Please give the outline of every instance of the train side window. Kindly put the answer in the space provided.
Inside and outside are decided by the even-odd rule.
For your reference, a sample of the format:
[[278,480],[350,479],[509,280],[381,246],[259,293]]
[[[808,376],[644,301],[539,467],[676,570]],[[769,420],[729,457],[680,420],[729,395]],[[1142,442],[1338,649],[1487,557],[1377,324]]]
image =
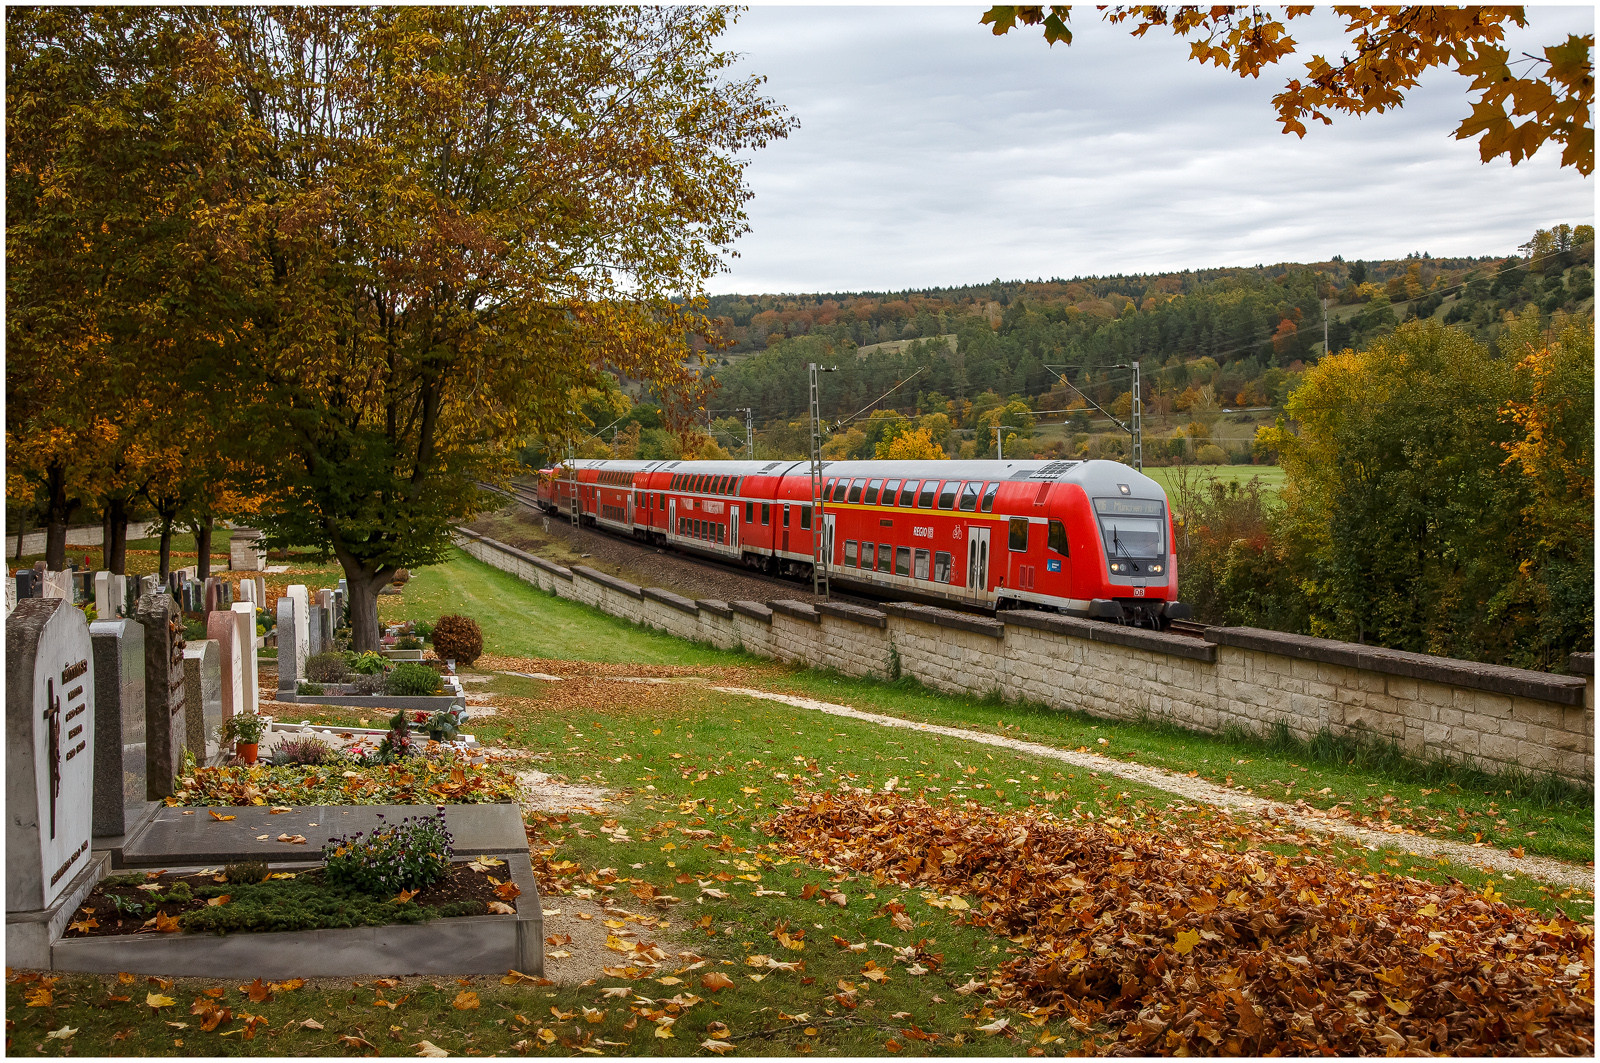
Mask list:
[[869,505],[876,504],[879,492],[882,485],[883,481],[878,479],[874,479],[869,482],[862,499],[863,503]]
[[665,508],[666,504],[665,495],[664,493],[658,493],[657,505],[661,508]]
[[991,513],[1000,483],[997,481],[988,484],[983,494],[981,509],[983,513]]
[[721,493],[726,495],[733,493],[733,476],[724,476],[721,480],[721,485],[720,489]]
[[1009,520],[1008,548],[1013,552],[1023,553],[1028,550],[1029,522],[1026,517],[1014,517]]
[[784,505],[782,508],[782,523],[785,528],[790,527],[791,509],[791,505]]
[[874,543],[866,542],[861,545],[861,558],[860,567],[864,569],[870,570],[875,568],[875,556],[876,548]]
[[938,503],[938,508],[942,510],[953,510],[959,485],[958,481],[946,481],[939,494]]
[[911,480],[907,480],[902,487],[898,501],[899,507],[911,507],[914,503],[918,481]]
[[932,508],[939,481],[935,480],[923,481],[921,492],[917,501],[917,508]]
[[833,501],[832,496],[836,482],[835,480],[828,480],[825,484],[822,497],[824,502]]
[[902,546],[895,549],[895,575],[906,576],[911,575],[912,557],[910,548]]
[[1048,540],[1048,548],[1065,556],[1069,556],[1067,535],[1065,527],[1061,521],[1053,519],[1049,521]]
[[744,520],[748,524],[754,523],[754,512],[755,502],[745,502]]
[[846,566],[855,567],[858,565],[858,542],[854,540],[846,540],[844,546],[844,562]]
[[770,503],[762,503],[761,508],[761,524],[765,526],[770,524],[770,511],[771,507]]
[[886,573],[892,570],[893,549],[890,544],[884,543],[880,543],[878,549],[878,555],[877,570]]
[[968,482],[963,485],[960,497],[959,507],[962,511],[971,512],[976,510],[980,496],[981,482]]
[[914,578],[926,581],[929,577],[930,551],[923,549],[915,549],[914,554]]
[[809,530],[812,526],[812,506],[803,504],[800,508],[800,528],[803,530]]
[[890,480],[885,483],[880,501],[881,505],[893,505],[895,502],[895,497],[901,481],[895,480]]
[[720,544],[725,543],[725,525],[719,523],[716,526],[716,541]]
[[849,492],[847,497],[847,501],[852,504],[859,501],[865,480],[861,478],[852,479]]
[[933,578],[935,582],[947,583],[951,582],[952,572],[952,554],[945,552],[935,552],[934,559]]

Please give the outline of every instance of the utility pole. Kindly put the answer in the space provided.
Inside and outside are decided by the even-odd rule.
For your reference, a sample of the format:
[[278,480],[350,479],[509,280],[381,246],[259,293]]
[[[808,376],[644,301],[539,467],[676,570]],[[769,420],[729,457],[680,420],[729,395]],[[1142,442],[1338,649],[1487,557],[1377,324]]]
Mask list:
[[1132,455],[1134,468],[1142,473],[1142,426],[1141,422],[1142,408],[1140,369],[1140,360],[1134,360],[1131,364],[1132,374],[1131,397],[1131,421]]
[[576,440],[568,442],[567,453],[567,472],[570,494],[570,520],[573,527],[577,528],[580,524],[578,492],[578,484],[575,467],[576,455]]
[[819,373],[836,371],[836,367],[823,368],[816,363],[809,363],[810,448],[811,504],[811,527],[813,543],[813,593],[825,598],[829,596],[828,561],[831,544],[825,543],[826,525],[824,509],[821,444],[822,438],[820,409]]
[[1321,298],[1324,338],[1324,346],[1323,355],[1326,356],[1330,353],[1328,349],[1329,345],[1328,316],[1328,306],[1330,300],[1326,297]]
[[996,446],[997,452],[996,456],[997,460],[1003,460],[1002,432],[1005,430],[1018,430],[1016,426],[996,425]]
[[753,408],[744,408],[746,433],[746,455],[748,460],[754,460],[753,427]]

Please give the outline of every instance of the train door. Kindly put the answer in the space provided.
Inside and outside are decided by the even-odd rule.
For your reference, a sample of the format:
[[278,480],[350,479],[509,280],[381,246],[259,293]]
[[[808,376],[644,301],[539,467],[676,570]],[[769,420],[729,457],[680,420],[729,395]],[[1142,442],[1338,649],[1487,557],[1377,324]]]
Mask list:
[[990,541],[990,529],[986,526],[968,526],[968,544],[967,557],[966,586],[968,593],[974,595],[981,595],[987,591]]
[[833,551],[835,536],[835,515],[824,513],[824,520],[822,552],[826,564],[832,566],[836,564]]
[[669,538],[677,536],[678,530],[676,520],[676,508],[677,498],[672,498],[668,502],[669,511],[667,529],[667,533]]
[[740,513],[736,504],[732,509],[730,527],[730,544],[735,554],[740,554]]
[[781,548],[784,553],[788,553],[790,548],[790,513],[791,507],[788,505],[783,505],[782,510],[782,544]]

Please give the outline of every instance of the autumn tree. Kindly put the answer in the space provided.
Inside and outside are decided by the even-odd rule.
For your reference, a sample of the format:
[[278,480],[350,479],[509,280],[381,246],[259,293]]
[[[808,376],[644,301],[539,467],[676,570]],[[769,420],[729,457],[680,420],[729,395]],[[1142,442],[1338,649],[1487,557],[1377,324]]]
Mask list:
[[942,447],[934,441],[929,428],[908,426],[903,432],[877,445],[875,457],[881,460],[910,460],[943,459],[947,457]]
[[[1571,35],[1534,53],[1513,57],[1504,44],[1506,25],[1527,26],[1523,7],[1413,6],[1336,8],[1349,43],[1337,62],[1317,54],[1307,61],[1302,76],[1289,79],[1273,100],[1284,132],[1304,137],[1308,120],[1331,125],[1333,114],[1360,115],[1398,109],[1428,71],[1442,66],[1471,79],[1471,112],[1454,131],[1457,139],[1477,138],[1484,163],[1503,156],[1514,165],[1549,143],[1562,148],[1561,163],[1587,175],[1593,171],[1593,34]],[[1126,5],[1098,8],[1106,22],[1128,26],[1137,38],[1159,27],[1190,43],[1190,58],[1250,77],[1294,56],[1297,46],[1287,23],[1315,12],[1314,6],[1259,7]],[[1070,6],[993,6],[980,19],[1000,36],[1020,24],[1042,26],[1046,41],[1071,44]]]
[[526,440],[560,434],[571,422],[569,397],[608,369],[650,382],[669,407],[693,408],[699,386],[685,336],[705,327],[693,302],[730,241],[746,228],[742,153],[785,133],[790,124],[750,81],[723,78],[732,56],[713,47],[728,15],[712,8],[415,8],[193,9],[197,32],[214,34],[227,58],[226,85],[243,100],[259,135],[248,196],[226,220],[254,274],[250,354],[231,366],[249,384],[251,444],[272,457],[262,469],[262,524],[277,541],[329,545],[348,579],[354,647],[377,646],[376,595],[398,569],[442,559],[453,527],[488,503],[475,482],[502,480]]
[[227,201],[235,190],[240,110],[215,87],[209,42],[186,33],[171,13],[155,8],[11,8],[7,9],[7,385],[8,497],[16,499],[37,490],[48,516],[46,564],[64,567],[66,523],[76,512],[98,510],[110,534],[106,549],[108,567],[122,572],[129,506],[143,485],[144,433],[200,415],[200,401],[219,397],[212,355],[227,344],[233,294],[213,232],[200,220],[210,205]]

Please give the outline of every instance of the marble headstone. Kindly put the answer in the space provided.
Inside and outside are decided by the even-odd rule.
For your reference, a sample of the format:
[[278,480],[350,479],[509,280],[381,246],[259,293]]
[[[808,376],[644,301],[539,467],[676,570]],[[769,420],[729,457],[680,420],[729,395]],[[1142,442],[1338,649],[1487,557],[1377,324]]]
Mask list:
[[174,792],[174,779],[181,766],[181,756],[187,732],[185,709],[184,652],[185,643],[180,615],[170,595],[158,592],[140,597],[136,616],[145,633],[145,682],[148,797],[153,800],[163,799]]
[[239,592],[237,601],[251,603],[255,603],[257,600],[255,591],[256,585],[254,581],[249,579],[241,579],[239,582]]
[[304,665],[304,658],[300,649],[299,630],[305,624],[299,613],[298,606],[293,597],[286,595],[278,599],[276,623],[277,642],[278,690],[292,693],[296,691]]
[[125,835],[141,820],[141,810],[148,807],[146,724],[144,693],[144,629],[135,621],[126,619],[98,620],[89,626],[94,650],[96,742],[94,765],[94,836],[109,837]]
[[240,712],[244,697],[243,646],[239,638],[239,626],[232,611],[228,609],[215,611],[207,616],[207,638],[217,644],[221,679],[222,717],[226,719]]
[[254,605],[247,602],[236,602],[230,609],[231,616],[236,626],[236,637],[235,644],[238,649],[243,697],[236,705],[236,713],[257,713],[259,709],[259,685],[258,662],[256,650],[256,614]]
[[309,608],[310,602],[308,588],[300,583],[287,587],[286,593],[295,601],[297,625],[296,629],[297,655],[301,670],[297,670],[297,676],[303,674],[303,665],[306,658],[310,653],[309,630]]
[[323,652],[324,641],[323,620],[323,610],[313,601],[309,602],[306,612],[308,636],[308,656],[313,656]]
[[7,616],[15,608],[18,598],[16,583],[9,579],[5,581],[5,609]]
[[215,640],[209,639],[186,643],[184,654],[184,671],[186,691],[186,746],[201,765],[216,763],[221,747],[219,731],[224,719],[223,711],[222,677],[219,648]]
[[73,574],[71,570],[47,571],[44,575],[42,597],[64,599],[71,603],[74,599],[74,587]]
[[48,909],[88,864],[93,815],[93,796],[95,720],[92,709],[94,685],[91,638],[83,613],[59,597],[21,601],[6,623],[7,815],[6,900],[9,944],[11,913]]

